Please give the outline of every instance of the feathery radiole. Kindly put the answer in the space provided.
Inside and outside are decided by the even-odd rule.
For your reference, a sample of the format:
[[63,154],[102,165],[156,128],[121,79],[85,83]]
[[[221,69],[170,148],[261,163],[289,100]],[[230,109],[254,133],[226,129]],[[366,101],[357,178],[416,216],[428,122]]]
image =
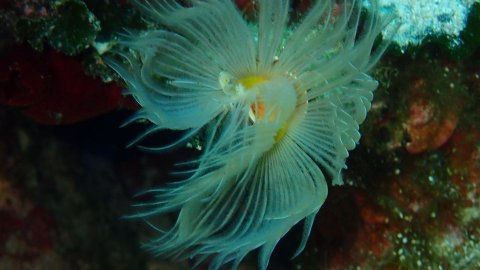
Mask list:
[[[186,134],[175,143],[150,150],[167,150],[201,132],[203,148],[200,158],[192,162],[196,168],[186,179],[161,188],[148,190],[155,197],[152,202],[140,204],[141,210],[132,217],[143,218],[161,234],[144,246],[154,253],[176,259],[195,258],[198,263],[210,258],[210,270],[229,263],[234,270],[250,251],[259,249],[259,269],[266,269],[271,254],[278,241],[299,221],[304,220],[303,239],[295,256],[304,249],[315,216],[327,197],[327,177],[334,184],[342,184],[341,170],[345,168],[345,160],[360,138],[359,125],[366,118],[377,82],[365,73],[375,64],[385,48],[385,43],[373,44],[386,22],[377,15],[375,1],[370,1],[370,12],[362,17],[361,0],[317,0],[299,23],[289,22],[289,0],[258,0],[258,23],[246,22],[231,0],[189,1],[189,5],[172,0],[133,1],[139,9],[158,25],[157,29],[126,35],[120,42],[117,52],[124,60],[106,60],[118,72],[128,85],[128,91],[143,108],[131,119],[148,119],[153,125],[141,138],[159,130],[184,130]],[[159,228],[147,220],[169,212],[177,214],[176,222],[169,228]]]

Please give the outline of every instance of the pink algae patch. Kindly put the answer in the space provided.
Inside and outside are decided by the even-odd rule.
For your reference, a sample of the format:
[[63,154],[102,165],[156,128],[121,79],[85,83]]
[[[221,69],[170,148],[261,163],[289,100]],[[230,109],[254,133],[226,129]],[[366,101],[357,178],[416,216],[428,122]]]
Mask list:
[[35,262],[54,252],[55,221],[53,217],[48,211],[25,198],[4,179],[0,175],[0,265],[14,265],[24,269],[25,265],[30,265]]
[[411,140],[406,145],[406,149],[409,153],[416,154],[431,150],[437,149],[446,143],[452,135],[458,123],[458,115],[459,109],[453,106],[443,107],[433,101],[429,96],[422,92],[425,85],[424,80],[417,80],[412,88],[413,92],[410,98],[409,107],[409,116],[404,126]]

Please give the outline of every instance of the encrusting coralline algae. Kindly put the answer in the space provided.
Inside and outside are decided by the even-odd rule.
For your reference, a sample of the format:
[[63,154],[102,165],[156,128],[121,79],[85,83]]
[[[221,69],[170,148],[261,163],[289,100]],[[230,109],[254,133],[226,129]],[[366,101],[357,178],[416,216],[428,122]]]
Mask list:
[[[414,45],[420,45],[427,36],[439,36],[443,35],[448,36],[452,45],[457,45],[461,44],[460,33],[465,28],[468,15],[472,6],[476,3],[480,3],[479,0],[400,0],[378,0],[378,7],[375,9],[379,9],[381,14],[395,14],[395,22],[386,27],[382,32],[383,36],[388,38],[402,48]],[[367,9],[370,1],[364,0]]]
[[[342,184],[341,170],[345,168],[345,159],[360,139],[359,124],[363,122],[369,109],[377,82],[365,73],[377,62],[386,46],[384,42],[374,43],[387,22],[376,13],[376,1],[370,1],[371,9],[365,17],[361,11],[362,1],[348,0],[342,1],[318,0],[299,23],[289,23],[289,1],[258,0],[258,27],[251,27],[231,1],[192,1],[187,6],[171,0],[133,1],[140,10],[158,25],[158,29],[130,34],[123,38],[117,51],[123,61],[109,59],[107,63],[119,73],[128,85],[128,91],[143,108],[131,120],[147,119],[153,126],[139,138],[164,129],[185,131],[185,135],[174,144],[150,150],[167,150],[190,139],[201,131],[204,135],[202,153],[199,159],[189,162],[195,165],[195,170],[187,171],[188,178],[165,187],[146,191],[155,198],[152,202],[142,203],[133,217],[144,219],[161,234],[144,245],[151,252],[178,260],[193,258],[199,263],[209,258],[211,270],[229,263],[234,270],[250,251],[259,249],[259,269],[266,269],[271,254],[278,241],[298,222],[304,220],[304,234],[296,255],[304,249],[315,216],[327,197],[327,178],[334,184]],[[160,228],[149,220],[169,212],[176,213],[176,221],[171,228]]]

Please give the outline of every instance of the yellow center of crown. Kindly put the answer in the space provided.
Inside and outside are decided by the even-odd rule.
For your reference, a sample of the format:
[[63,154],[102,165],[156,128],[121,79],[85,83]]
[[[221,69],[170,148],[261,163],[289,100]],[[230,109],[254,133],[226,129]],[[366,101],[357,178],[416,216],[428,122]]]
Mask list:
[[[257,75],[249,76],[238,79],[226,72],[221,72],[219,75],[219,84],[225,94],[230,95],[238,95],[246,91],[252,90],[259,84],[266,82],[268,82],[271,78],[261,75]],[[257,100],[256,102],[250,105],[249,116],[250,120],[254,123],[260,120],[267,120],[271,122],[275,121],[276,118],[280,112],[276,111],[270,112],[269,113],[268,119],[265,119],[266,115],[266,105],[263,101]],[[283,139],[286,134],[290,124],[290,119],[286,119],[285,121],[275,134],[274,139],[277,144]],[[282,97],[286,93],[279,92]],[[270,94],[276,95],[274,92]]]
[[[265,82],[269,80],[266,76],[250,76],[242,78],[237,81],[246,89],[244,90],[249,90],[261,83]],[[263,103],[259,102],[256,106],[252,104],[250,110],[250,119],[254,122],[258,119],[262,119],[264,116],[264,107]],[[274,139],[276,143],[280,142],[285,135],[287,131],[289,122],[285,122],[275,135]]]
[[276,143],[280,142],[285,135],[287,131],[289,123],[290,122],[285,122],[281,128],[279,129],[274,138],[274,139]]
[[251,76],[243,78],[242,78],[238,80],[239,83],[243,85],[246,90],[248,90],[252,88],[258,84],[268,81],[268,78],[263,76]]

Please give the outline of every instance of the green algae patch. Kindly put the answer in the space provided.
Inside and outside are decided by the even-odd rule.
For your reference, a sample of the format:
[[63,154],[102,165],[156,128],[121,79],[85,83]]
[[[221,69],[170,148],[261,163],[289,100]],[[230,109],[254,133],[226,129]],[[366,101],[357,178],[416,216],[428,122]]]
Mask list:
[[43,50],[44,46],[44,38],[46,33],[49,33],[50,23],[47,19],[43,18],[35,18],[23,17],[18,20],[16,26],[17,34],[17,38],[21,40],[26,40],[34,49],[39,51]]
[[68,0],[46,5],[46,12],[41,16],[24,16],[20,17],[16,24],[16,32],[17,40],[21,41],[25,40],[35,49],[40,51],[44,49],[45,41],[53,48],[68,55],[75,55],[88,48],[92,45],[95,40],[97,35],[101,28],[99,20],[94,15],[87,7],[84,2],[77,0]]
[[52,47],[69,55],[74,55],[87,48],[94,42],[97,34],[100,30],[100,23],[88,9],[84,2],[76,1],[67,1],[60,4],[56,9],[59,15],[54,21],[49,37],[49,41]]

